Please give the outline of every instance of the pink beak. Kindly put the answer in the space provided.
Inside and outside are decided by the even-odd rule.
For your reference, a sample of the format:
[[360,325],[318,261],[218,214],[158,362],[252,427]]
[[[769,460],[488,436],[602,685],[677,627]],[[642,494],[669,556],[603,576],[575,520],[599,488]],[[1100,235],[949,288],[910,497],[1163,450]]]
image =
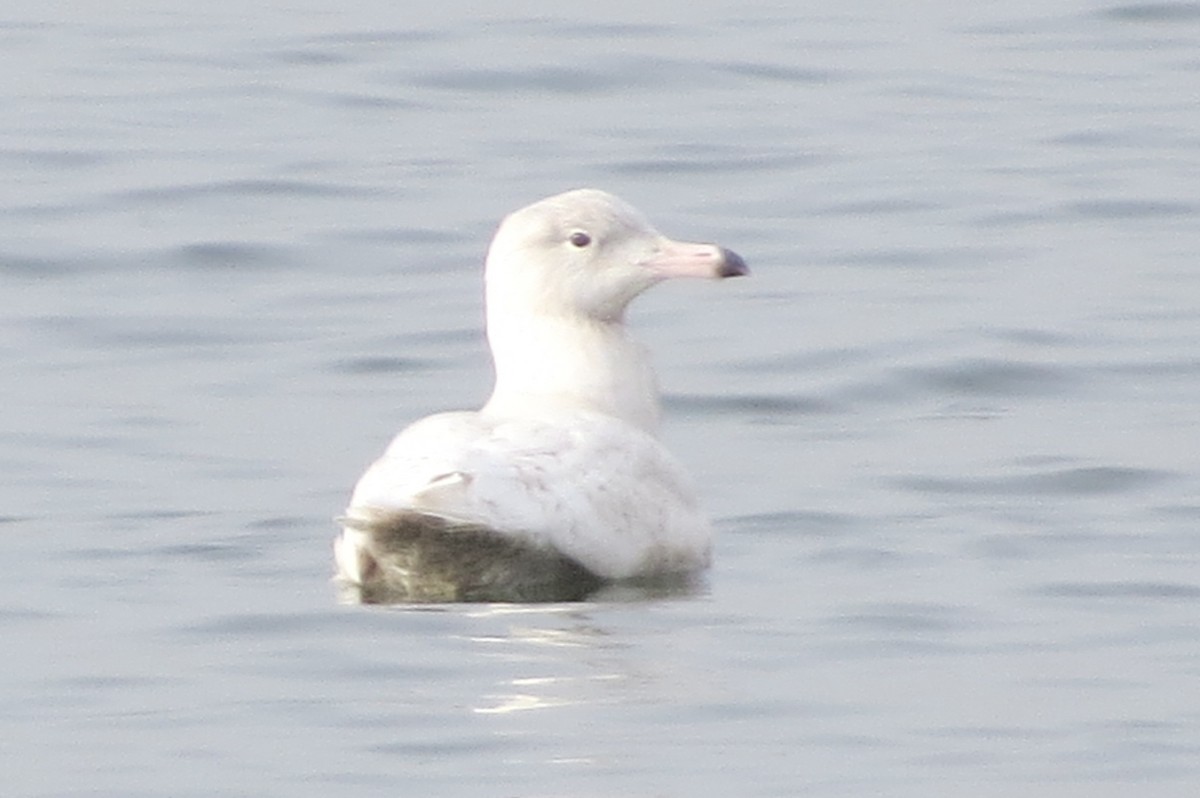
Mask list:
[[658,252],[642,264],[663,278],[678,277],[694,277],[716,279],[747,275],[749,271],[745,261],[735,252],[713,244],[682,242],[664,239]]

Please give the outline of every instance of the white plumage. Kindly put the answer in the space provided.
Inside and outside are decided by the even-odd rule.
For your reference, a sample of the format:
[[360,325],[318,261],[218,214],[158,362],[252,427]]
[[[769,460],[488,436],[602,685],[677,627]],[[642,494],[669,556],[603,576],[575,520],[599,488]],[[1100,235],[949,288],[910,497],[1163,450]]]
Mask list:
[[747,273],[740,256],[714,245],[674,242],[655,231],[636,210],[606,192],[580,189],[540,201],[508,216],[496,233],[485,264],[487,331],[496,371],[494,393],[481,411],[441,413],[421,420],[401,432],[356,485],[335,550],[339,578],[366,600],[510,600],[579,598],[601,581],[693,572],[709,565],[712,530],[696,499],[686,472],[656,438],[659,410],[657,385],[648,358],[623,325],[625,308],[637,294],[671,276],[728,277]]

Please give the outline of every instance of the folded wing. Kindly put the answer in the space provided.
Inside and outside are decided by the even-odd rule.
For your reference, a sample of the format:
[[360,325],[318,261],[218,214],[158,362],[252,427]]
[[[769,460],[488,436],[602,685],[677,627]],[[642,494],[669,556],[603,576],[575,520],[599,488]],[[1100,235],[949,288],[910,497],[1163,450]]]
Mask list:
[[417,512],[475,527],[484,527],[515,541],[557,551],[605,580],[697,570],[708,564],[712,528],[698,506],[685,471],[656,439],[632,425],[602,414],[576,411],[529,418],[492,419],[478,413],[445,413],[427,418],[404,430],[359,481],[347,512],[347,539],[370,528],[371,522],[399,512]]

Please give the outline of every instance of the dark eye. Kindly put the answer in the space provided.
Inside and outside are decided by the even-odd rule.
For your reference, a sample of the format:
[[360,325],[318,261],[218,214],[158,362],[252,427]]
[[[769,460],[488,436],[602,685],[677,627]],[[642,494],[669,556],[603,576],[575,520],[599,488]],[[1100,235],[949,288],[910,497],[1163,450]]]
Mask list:
[[578,248],[583,248],[588,246],[591,242],[591,238],[587,233],[580,231],[576,231],[568,238],[571,244]]

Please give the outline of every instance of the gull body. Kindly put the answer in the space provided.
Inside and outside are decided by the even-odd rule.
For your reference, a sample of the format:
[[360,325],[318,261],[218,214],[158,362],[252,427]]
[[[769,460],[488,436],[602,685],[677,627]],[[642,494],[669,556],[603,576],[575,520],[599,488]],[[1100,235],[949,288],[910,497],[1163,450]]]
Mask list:
[[604,582],[694,573],[709,565],[712,532],[685,470],[657,439],[660,409],[657,382],[646,352],[625,327],[626,308],[638,294],[670,277],[723,278],[747,273],[741,257],[716,245],[675,241],[662,235],[633,207],[605,192],[585,188],[550,197],[510,214],[497,229],[485,263],[486,330],[495,370],[494,391],[481,410],[442,413],[422,419],[401,432],[355,486],[335,548],[338,579],[363,601],[550,600],[581,598]]

